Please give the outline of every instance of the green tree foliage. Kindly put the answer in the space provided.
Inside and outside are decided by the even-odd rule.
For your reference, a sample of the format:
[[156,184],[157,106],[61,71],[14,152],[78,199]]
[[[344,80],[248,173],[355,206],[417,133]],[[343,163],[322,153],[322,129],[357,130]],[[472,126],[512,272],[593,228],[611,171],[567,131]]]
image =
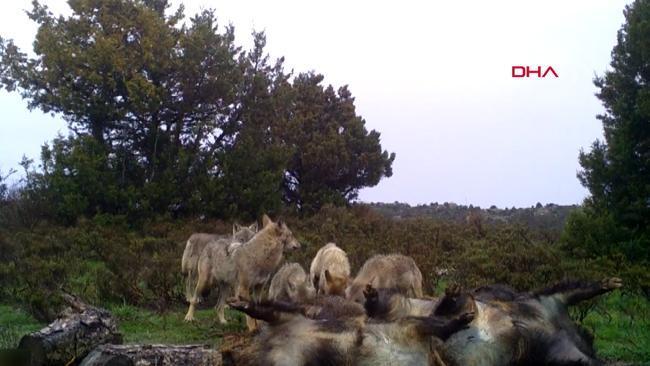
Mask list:
[[585,202],[584,211],[575,214],[568,223],[565,240],[573,247],[582,247],[596,255],[609,254],[614,251],[624,252],[630,259],[641,260],[650,259],[650,88],[647,84],[650,80],[650,0],[638,0],[626,7],[625,13],[626,22],[618,32],[618,41],[612,52],[611,69],[594,81],[599,90],[597,95],[605,107],[605,113],[597,117],[602,121],[604,130],[604,141],[596,141],[588,152],[581,152],[579,160],[583,170],[577,175],[582,183],[592,194]]
[[321,84],[324,76],[311,73],[298,75],[293,82],[296,96],[288,126],[281,130],[283,141],[291,151],[291,160],[287,169],[284,187],[286,201],[309,211],[315,210],[328,203],[341,204],[357,197],[359,188],[376,185],[382,177],[390,177],[392,173],[392,163],[396,155],[381,150],[380,135],[377,131],[366,131],[364,120],[356,114],[353,97],[347,87],[342,87],[336,92],[331,85],[325,88]]
[[72,223],[76,216],[103,213],[209,213],[222,216],[256,216],[263,211],[278,211],[285,202],[300,209],[317,208],[326,203],[344,204],[355,198],[360,188],[377,184],[381,178],[390,176],[394,155],[381,150],[378,132],[365,130],[363,119],[355,114],[354,101],[346,87],[334,92],[333,87],[321,87],[322,76],[306,74],[293,77],[283,71],[283,58],[271,63],[264,50],[266,40],[263,34],[254,33],[255,46],[249,53],[235,45],[233,27],[219,28],[214,12],[205,10],[186,21],[181,7],[171,12],[167,0],[70,0],[71,17],[56,16],[36,0],[27,15],[40,26],[33,46],[37,57],[31,58],[17,48],[11,40],[0,39],[0,85],[10,91],[19,91],[30,107],[60,115],[66,120],[72,133],[70,137],[57,139],[43,149],[41,170],[33,170],[28,183],[34,196],[43,191],[44,200],[54,200],[51,215]]
[[263,212],[278,212],[281,208],[283,198],[281,189],[286,165],[289,157],[288,151],[277,137],[277,130],[285,126],[293,95],[289,77],[283,70],[283,60],[279,59],[272,65],[269,60],[269,56],[264,53],[266,42],[265,34],[253,32],[254,46],[252,52],[242,53],[239,61],[243,71],[243,81],[239,90],[237,114],[238,118],[244,122],[234,143],[225,150],[221,157],[223,176],[223,191],[230,216],[237,215],[247,220],[260,217]]
[[7,198],[8,198],[9,192],[9,188],[7,182],[8,178],[13,174],[15,173],[15,170],[10,170],[6,173],[3,173],[1,169],[0,172],[0,204],[4,203]]

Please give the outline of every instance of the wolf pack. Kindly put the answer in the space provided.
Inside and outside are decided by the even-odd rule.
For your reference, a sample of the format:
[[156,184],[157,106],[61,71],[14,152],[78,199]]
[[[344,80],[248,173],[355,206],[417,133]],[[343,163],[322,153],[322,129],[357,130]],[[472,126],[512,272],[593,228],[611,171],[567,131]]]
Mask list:
[[564,281],[536,291],[519,292],[505,285],[497,284],[466,290],[452,283],[439,298],[423,294],[423,275],[412,257],[396,253],[373,256],[364,263],[354,277],[346,252],[334,243],[327,243],[318,250],[307,273],[299,263],[284,263],[284,253],[302,248],[286,223],[280,220],[274,222],[265,214],[261,225],[235,226],[231,235],[194,234],[188,239],[182,258],[182,271],[186,278],[186,295],[190,306],[184,320],[193,322],[196,305],[209,291],[215,291],[217,320],[221,323],[227,323],[224,310],[226,306],[246,314],[246,326],[253,336],[242,352],[230,353],[224,363],[234,365],[450,365],[500,366],[515,365],[601,365],[593,346],[593,337],[570,318],[569,307],[621,287],[623,282],[618,278],[607,278],[596,282]]

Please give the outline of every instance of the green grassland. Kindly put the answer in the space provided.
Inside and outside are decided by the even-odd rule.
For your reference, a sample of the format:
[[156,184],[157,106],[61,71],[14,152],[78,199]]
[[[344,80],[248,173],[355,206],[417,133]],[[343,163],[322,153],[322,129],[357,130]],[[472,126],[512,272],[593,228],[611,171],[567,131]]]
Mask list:
[[650,301],[643,297],[615,292],[604,297],[588,315],[583,321],[583,325],[595,334],[595,347],[600,357],[607,360],[615,360],[650,365]]
[[[125,343],[135,343],[152,344],[156,343],[179,344],[192,344],[201,343],[213,345],[218,344],[223,334],[245,330],[244,319],[241,314],[227,309],[226,316],[230,323],[225,325],[217,324],[214,309],[199,309],[195,314],[197,321],[189,323],[183,320],[186,309],[179,307],[165,313],[161,313],[128,305],[110,305],[106,307],[118,319],[119,329],[123,336]],[[18,307],[4,304],[0,306],[0,349],[13,348],[17,346],[20,339],[23,335],[43,328],[47,324],[39,322]]]

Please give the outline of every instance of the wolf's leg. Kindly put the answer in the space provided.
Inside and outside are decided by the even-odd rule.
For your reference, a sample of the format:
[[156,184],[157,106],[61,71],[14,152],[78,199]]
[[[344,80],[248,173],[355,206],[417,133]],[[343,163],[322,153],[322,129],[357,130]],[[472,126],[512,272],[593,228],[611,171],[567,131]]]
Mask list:
[[189,307],[184,319],[185,321],[190,322],[194,321],[195,320],[194,316],[196,304],[198,303],[199,294],[200,292],[199,285],[197,282],[197,284],[192,295],[189,300]]
[[424,296],[422,285],[421,281],[414,281],[413,290],[415,299],[416,298],[423,298]]
[[[241,298],[246,300],[249,301],[251,300],[250,292],[248,287],[243,285],[240,282],[239,288],[237,292],[238,293],[238,297],[236,298]],[[246,321],[247,329],[251,332],[257,329],[257,325],[255,319],[254,319],[248,315],[246,315]]]
[[189,307],[184,319],[185,321],[190,322],[195,320],[194,316],[195,308],[197,302],[196,300],[196,296],[193,296],[190,300],[190,302]]
[[217,317],[220,324],[227,324],[227,321],[225,317],[225,299],[230,295],[230,291],[228,291],[228,285],[222,283],[217,286],[217,293],[218,291],[217,299],[217,303],[215,309],[217,313]]
[[195,321],[194,314],[196,305],[199,301],[199,298],[206,289],[208,284],[208,280],[207,275],[204,271],[199,271],[196,286],[193,293],[187,313],[185,317],[185,321]]
[[186,301],[190,301],[193,295],[192,290],[193,290],[192,271],[188,271],[185,276],[185,289]]

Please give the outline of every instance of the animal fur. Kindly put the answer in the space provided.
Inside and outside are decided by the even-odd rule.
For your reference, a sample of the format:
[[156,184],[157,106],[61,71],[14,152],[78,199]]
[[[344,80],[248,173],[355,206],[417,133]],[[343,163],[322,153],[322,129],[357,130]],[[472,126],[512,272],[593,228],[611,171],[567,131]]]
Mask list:
[[315,290],[303,268],[297,263],[288,263],[283,265],[273,277],[269,289],[268,299],[278,301],[285,301],[298,303],[307,301],[313,298],[315,294]]
[[[189,303],[188,311],[185,317],[185,321],[193,321],[195,308],[201,297],[206,295],[209,290],[213,289],[217,290],[217,300],[216,309],[219,323],[226,324],[224,302],[233,292],[236,279],[236,273],[232,255],[233,251],[241,245],[240,240],[248,241],[256,233],[257,223],[247,227],[235,225],[232,237],[214,239],[218,235],[206,234],[193,234],[188,241],[182,261],[188,266],[187,262],[195,261],[193,254],[186,257],[185,253],[193,252],[201,246],[204,246],[194,265],[194,270],[187,270],[186,293]],[[212,240],[205,242],[212,235]]]
[[[296,240],[291,231],[284,222],[280,221],[274,223],[267,215],[263,215],[263,228],[249,241],[244,244],[234,252],[232,256],[236,266],[237,276],[237,284],[236,297],[240,297],[259,300],[264,288],[283,260],[285,251],[294,250],[300,248],[300,243]],[[256,324],[252,319],[247,318],[248,330],[256,329]]]
[[438,299],[433,298],[425,299],[408,298],[395,289],[374,289],[371,285],[367,285],[364,294],[365,300],[364,307],[369,318],[385,321],[392,321],[411,316],[418,316],[423,317],[431,315],[438,304]]
[[565,282],[534,293],[515,293],[503,287],[482,288],[472,293],[463,293],[454,290],[447,292],[441,303],[433,313],[438,316],[453,315],[470,307],[476,308],[476,317],[467,329],[460,331],[449,338],[441,349],[443,358],[448,365],[498,366],[541,365],[561,366],[578,365],[590,366],[601,364],[595,355],[591,339],[570,318],[567,307],[583,300],[589,299],[622,286],[620,279],[614,278],[595,283],[575,282]]
[[[232,307],[260,320],[268,321],[269,325],[258,334],[248,348],[227,361],[239,365],[280,365],[297,366],[320,365],[432,365],[431,341],[435,338],[445,339],[472,320],[472,314],[467,314],[452,320],[429,317],[408,317],[392,323],[360,322],[351,316],[329,317],[317,319],[307,317],[293,307],[275,303],[254,303],[238,301],[230,304]],[[343,301],[347,301],[339,297],[330,297]]]
[[351,285],[346,291],[346,294],[349,299],[362,303],[364,301],[363,290],[369,283],[373,288],[382,289],[394,288],[406,296],[414,298],[423,298],[422,283],[422,274],[414,260],[410,257],[398,254],[392,254],[390,255],[376,255],[366,261],[359,271]]
[[197,279],[197,265],[201,254],[208,243],[214,241],[221,239],[227,239],[231,241],[244,242],[248,241],[257,231],[257,222],[247,226],[243,226],[236,224],[233,225],[233,235],[221,234],[195,233],[190,236],[186,243],[181,262],[181,272],[185,277],[186,299],[188,302],[192,298]]
[[343,296],[347,287],[350,276],[350,265],[346,253],[334,243],[329,243],[319,249],[311,263],[310,270],[310,279],[319,294],[334,295],[339,295]]

